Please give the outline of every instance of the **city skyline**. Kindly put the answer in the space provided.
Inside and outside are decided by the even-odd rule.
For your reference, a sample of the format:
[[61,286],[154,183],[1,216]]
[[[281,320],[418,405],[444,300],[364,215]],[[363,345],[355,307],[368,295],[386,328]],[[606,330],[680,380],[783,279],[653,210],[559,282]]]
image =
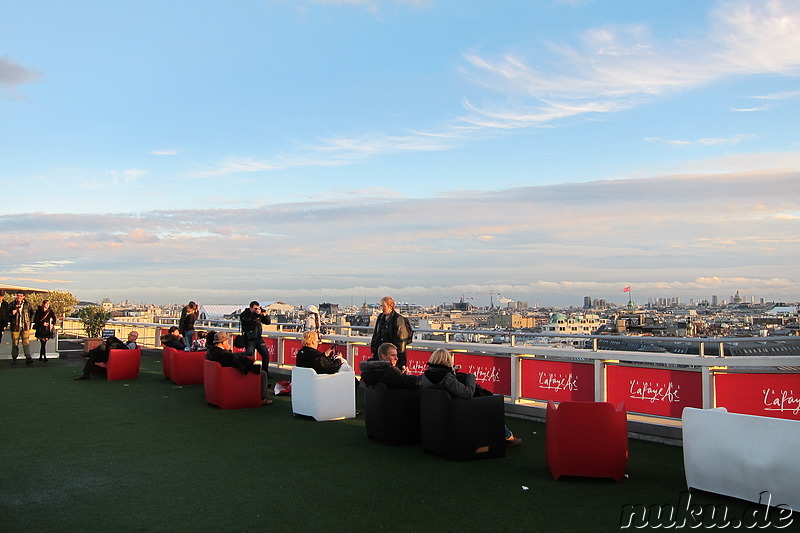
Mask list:
[[1,2],[5,16],[0,21],[0,161],[0,282],[68,291],[85,300],[227,303],[255,299],[309,303],[375,301],[386,294],[425,306],[471,296],[478,305],[489,304],[490,293],[546,306],[580,306],[585,295],[621,305],[627,302],[626,285],[640,304],[666,295],[686,301],[745,294],[771,301],[799,302],[800,143],[795,120],[800,107],[800,4],[788,1],[657,2],[570,0],[500,4],[430,0],[347,0],[247,1],[228,6],[214,2],[58,3],[36,0],[22,4]]

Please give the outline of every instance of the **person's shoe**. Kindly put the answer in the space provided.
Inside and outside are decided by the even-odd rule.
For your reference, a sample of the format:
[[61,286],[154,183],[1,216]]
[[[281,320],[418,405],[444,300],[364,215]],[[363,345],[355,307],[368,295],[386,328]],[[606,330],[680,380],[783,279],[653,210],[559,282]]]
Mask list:
[[508,439],[506,439],[506,448],[510,448],[518,446],[522,443],[522,439],[517,437],[512,437]]
[[267,399],[262,401],[262,406],[265,406],[270,405],[274,402],[271,400]]
[[87,374],[82,374],[80,375],[75,377],[74,380],[88,380],[90,376]]
[[17,363],[17,362],[16,358],[13,358],[12,361],[12,365],[16,365]]
[[29,357],[29,358],[26,359],[26,364],[29,365],[33,363],[33,359]]

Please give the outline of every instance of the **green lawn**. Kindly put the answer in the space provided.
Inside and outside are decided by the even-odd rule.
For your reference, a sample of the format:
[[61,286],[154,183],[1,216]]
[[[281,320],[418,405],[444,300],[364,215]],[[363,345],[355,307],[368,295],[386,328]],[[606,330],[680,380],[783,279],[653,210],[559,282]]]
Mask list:
[[[72,381],[83,361],[75,355],[45,364],[11,366],[10,361],[0,360],[0,399],[3,411],[0,450],[0,531],[277,531],[618,531],[624,504],[676,504],[685,488],[681,448],[630,440],[629,478],[618,484],[610,480],[567,478],[554,482],[546,469],[543,424],[508,417],[507,424],[525,443],[509,451],[506,458],[455,463],[424,452],[419,446],[395,447],[370,441],[365,435],[363,416],[351,420],[320,423],[291,416],[291,398],[279,397],[271,407],[223,411],[205,404],[202,385],[177,387],[162,377],[159,350],[145,350],[139,380],[112,383],[96,377],[84,382]],[[694,503],[724,505],[735,515],[743,512],[748,503],[704,493],[692,495]]]

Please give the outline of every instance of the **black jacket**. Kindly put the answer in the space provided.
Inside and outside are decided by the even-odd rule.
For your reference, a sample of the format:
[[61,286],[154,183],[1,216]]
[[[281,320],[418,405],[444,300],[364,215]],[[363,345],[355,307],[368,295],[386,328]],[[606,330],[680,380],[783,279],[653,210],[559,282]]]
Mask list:
[[269,315],[264,313],[260,314],[256,314],[248,308],[240,314],[240,322],[243,335],[249,340],[260,338],[262,333],[262,324],[269,325],[271,322]]
[[48,339],[53,337],[53,331],[57,320],[54,312],[51,307],[46,311],[44,311],[42,306],[39,306],[36,311],[33,321],[33,327],[35,330],[35,337],[39,339]]
[[317,374],[332,374],[337,373],[342,365],[342,361],[337,357],[328,356],[321,352],[309,346],[303,346],[297,353],[296,363],[298,367],[313,368]]
[[178,325],[179,327],[179,332],[183,334],[188,331],[193,331],[195,322],[198,315],[198,312],[190,312],[188,306],[185,306],[182,310]]
[[208,348],[206,356],[209,360],[218,362],[222,367],[234,367],[244,374],[251,373],[257,374],[261,372],[261,366],[254,363],[250,358],[243,354],[239,353],[234,353],[227,349],[222,348],[218,345],[214,345]]
[[468,373],[457,373],[450,367],[443,365],[428,363],[428,369],[422,374],[422,388],[432,388],[446,391],[452,397],[466,399],[472,398],[475,393],[476,385],[476,378],[474,374]]
[[382,313],[377,318],[371,342],[371,350],[374,360],[378,359],[377,351],[380,345],[387,342],[394,344],[398,351],[398,359],[397,366],[400,367],[406,366],[406,347],[412,340],[413,332],[408,330],[405,319],[393,309],[392,314],[386,315]]
[[361,361],[360,368],[362,380],[366,386],[373,386],[379,383],[384,383],[390,389],[408,389],[413,390],[421,388],[420,378],[410,374],[403,374],[401,370],[388,361],[380,360],[378,361],[372,360]]

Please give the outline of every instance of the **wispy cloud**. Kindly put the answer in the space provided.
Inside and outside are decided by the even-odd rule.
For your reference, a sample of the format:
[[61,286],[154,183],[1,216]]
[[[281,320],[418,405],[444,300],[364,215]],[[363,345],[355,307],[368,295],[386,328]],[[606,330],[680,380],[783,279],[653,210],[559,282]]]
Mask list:
[[410,131],[403,135],[366,134],[358,137],[334,136],[319,139],[315,144],[298,144],[295,151],[290,155],[280,155],[268,160],[261,160],[250,157],[242,158],[229,158],[219,163],[212,169],[186,173],[185,178],[212,178],[242,173],[274,171],[297,167],[316,166],[341,166],[370,157],[386,154],[417,151],[424,152],[445,150],[451,148],[464,139],[475,128],[467,127],[452,127],[438,131]]
[[179,151],[172,149],[163,149],[159,150],[154,150],[148,153],[151,155],[157,155],[170,156],[177,155]]
[[718,9],[712,12],[710,35],[704,38],[659,42],[642,26],[598,28],[585,32],[581,48],[550,45],[556,59],[550,68],[534,65],[518,54],[504,54],[496,57],[475,53],[464,54],[469,68],[464,72],[475,81],[501,94],[514,97],[516,104],[499,103],[469,106],[470,114],[464,121],[483,126],[508,128],[530,127],[573,116],[617,111],[631,108],[662,94],[690,89],[732,76],[770,73],[787,75],[797,74],[800,64],[800,6],[793,2],[778,0],[766,2],[737,1],[720,3]]
[[672,140],[655,137],[645,137],[644,140],[651,142],[656,142],[676,146],[690,146],[694,145],[705,146],[728,146],[738,144],[746,140],[754,138],[754,135],[742,134],[735,135],[723,138],[703,138],[692,140]]

